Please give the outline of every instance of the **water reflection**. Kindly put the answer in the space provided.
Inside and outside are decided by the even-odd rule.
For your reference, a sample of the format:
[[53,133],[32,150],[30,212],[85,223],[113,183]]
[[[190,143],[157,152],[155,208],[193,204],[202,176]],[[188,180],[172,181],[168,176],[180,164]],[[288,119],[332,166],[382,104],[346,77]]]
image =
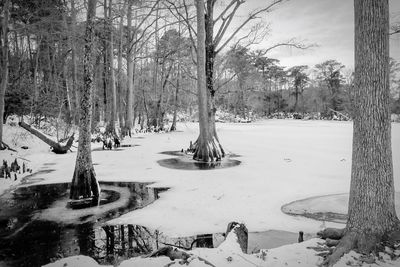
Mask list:
[[158,160],[157,163],[161,166],[173,169],[190,170],[203,170],[218,169],[232,167],[239,165],[241,161],[229,158],[225,158],[220,161],[210,162],[201,162],[190,159],[188,156],[183,156],[181,157],[173,158]]
[[[144,207],[158,198],[160,192],[167,190],[166,188],[151,188],[144,183],[105,182],[100,184],[103,189],[102,197],[105,199],[101,206],[78,210],[74,210],[67,207],[69,192],[69,183],[20,187],[15,190],[8,192],[0,197],[0,266],[40,266],[59,258],[81,254],[92,256],[99,261],[113,263],[118,246],[121,242],[116,243],[117,237],[125,239],[125,234],[115,234],[117,228],[122,232],[127,232],[129,227],[104,226],[105,222],[135,209]],[[129,247],[128,243],[122,242],[122,251]]]

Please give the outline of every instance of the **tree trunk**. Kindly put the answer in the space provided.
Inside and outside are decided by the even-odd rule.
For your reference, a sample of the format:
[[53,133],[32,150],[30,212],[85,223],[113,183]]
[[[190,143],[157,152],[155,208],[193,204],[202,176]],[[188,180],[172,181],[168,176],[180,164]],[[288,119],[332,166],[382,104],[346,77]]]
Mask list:
[[84,69],[84,86],[81,87],[80,98],[79,139],[78,149],[75,168],[71,185],[70,198],[76,200],[82,197],[85,198],[94,197],[94,199],[99,199],[100,192],[100,188],[96,178],[92,162],[91,149],[91,127],[92,107],[93,77],[93,67],[92,57],[94,40],[96,5],[96,0],[88,0],[88,6],[87,19],[85,37],[85,42],[83,63]]
[[[109,74],[108,53],[108,46],[106,38],[104,38],[103,43],[103,95],[103,110],[104,114],[103,118],[105,122],[108,122],[109,120],[108,103],[107,98],[109,94],[108,91],[107,93],[108,87],[107,82]],[[104,0],[103,5],[104,26],[104,36],[107,31],[108,26],[107,19],[108,8],[107,7],[107,0]]]
[[119,25],[118,50],[118,81],[117,94],[118,100],[117,98],[118,116],[121,129],[125,128],[125,125],[123,124],[124,120],[124,110],[122,107],[123,97],[122,74],[122,62],[123,46],[123,42],[124,34],[123,27],[124,14],[127,2],[125,1],[124,1],[122,10],[120,7],[120,16],[121,16]]
[[8,52],[9,54],[8,47],[8,30],[9,18],[10,0],[6,0],[3,7],[4,11],[4,15],[2,23],[3,46],[2,49],[2,65],[0,90],[0,149],[4,149],[3,144],[3,131],[4,115],[5,101],[4,103],[5,93],[8,86],[8,75],[9,71],[8,69],[9,65]]
[[71,44],[72,62],[72,91],[75,92],[76,99],[75,103],[74,122],[77,123],[78,121],[78,116],[77,112],[79,109],[79,88],[77,78],[77,72],[78,72],[77,68],[76,43],[76,23],[77,25],[76,17],[75,0],[71,0],[71,31],[70,40]]
[[127,101],[126,128],[127,128],[129,136],[131,136],[133,128],[133,100],[134,92],[133,94],[134,88],[134,65],[133,60],[134,62],[132,50],[134,49],[133,45],[134,39],[134,34],[132,34],[132,5],[134,4],[130,0],[128,4],[127,19],[128,26],[127,29],[127,40],[128,38],[127,47],[127,72],[128,76],[127,81],[127,91],[128,89],[127,96],[128,94]]
[[31,126],[22,121],[19,123],[19,127],[20,126],[34,135],[50,146],[53,150],[52,151],[57,154],[64,154],[68,152],[68,151],[71,147],[73,143],[74,137],[74,135],[70,136],[68,140],[65,146],[64,146],[57,142],[49,138],[45,135],[36,129],[31,127]]
[[177,78],[175,92],[174,103],[174,107],[172,124],[170,128],[170,131],[176,131],[177,116],[179,91],[180,87],[180,81],[181,77],[180,68],[180,59],[178,56],[179,60],[178,63]]
[[393,172],[391,142],[391,127],[389,106],[390,102],[389,79],[389,9],[388,0],[377,1],[371,0],[354,0],[355,14],[355,46],[354,113],[353,148],[350,195],[347,225],[343,237],[331,256],[327,259],[326,263],[332,265],[345,253],[352,249],[356,249],[364,254],[376,250],[377,244],[383,241],[394,231],[399,231],[399,222],[395,210]]
[[352,178],[350,194],[348,229],[359,231],[368,234],[374,233],[381,235],[391,230],[397,221],[394,204],[394,190],[391,139],[389,73],[389,45],[388,34],[389,26],[388,22],[389,14],[388,1],[355,0],[355,16],[356,20],[355,31],[356,44],[355,49],[355,110],[353,140]]
[[218,146],[218,141],[214,138],[213,133],[210,129],[210,124],[208,114],[209,110],[208,107],[209,93],[207,89],[206,64],[206,52],[205,37],[206,33],[204,17],[204,0],[196,1],[197,17],[197,83],[198,95],[199,117],[199,127],[200,133],[196,143],[195,151],[193,157],[196,160],[208,162],[221,159],[221,152]]
[[215,147],[214,153],[216,161],[220,159],[226,155],[220,143],[216,130],[215,119],[216,109],[215,100],[214,77],[214,65],[216,56],[214,43],[213,36],[214,23],[213,16],[214,5],[215,1],[211,0],[207,0],[207,11],[205,23],[205,53],[206,77],[206,81],[208,92],[208,111],[209,131],[211,136],[210,141],[214,144],[211,146]]
[[113,37],[112,12],[112,0],[109,0],[109,13],[108,17],[109,21],[109,39],[110,37],[109,44],[109,50],[108,54],[109,58],[109,80],[111,92],[112,99],[111,108],[110,131],[118,136],[119,136],[117,126],[118,119],[117,114],[117,102],[116,104],[117,99],[115,82],[114,59],[114,48]]

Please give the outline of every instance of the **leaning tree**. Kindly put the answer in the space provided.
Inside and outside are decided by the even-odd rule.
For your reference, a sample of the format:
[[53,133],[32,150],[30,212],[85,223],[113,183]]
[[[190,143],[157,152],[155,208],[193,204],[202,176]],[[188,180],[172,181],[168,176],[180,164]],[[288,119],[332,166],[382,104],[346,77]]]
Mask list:
[[395,212],[394,187],[391,141],[391,128],[389,106],[390,93],[389,88],[389,5],[388,0],[377,1],[373,0],[354,0],[355,16],[355,69],[354,92],[354,114],[353,147],[350,194],[347,225],[345,229],[336,231],[327,228],[322,234],[329,238],[330,233],[338,234],[342,237],[332,254],[324,262],[331,267],[342,255],[354,248],[363,253],[369,253],[377,250],[378,244],[388,239],[396,231],[400,229],[400,224]]
[[92,57],[94,42],[95,14],[96,15],[96,0],[89,0],[88,3],[87,17],[85,37],[85,42],[83,63],[84,67],[84,85],[80,89],[80,106],[79,129],[79,141],[76,161],[70,193],[70,199],[88,198],[93,197],[94,199],[98,199],[100,194],[100,188],[98,184],[92,162],[91,149],[91,131],[92,109],[92,96],[94,84],[93,81],[93,71],[94,65]]

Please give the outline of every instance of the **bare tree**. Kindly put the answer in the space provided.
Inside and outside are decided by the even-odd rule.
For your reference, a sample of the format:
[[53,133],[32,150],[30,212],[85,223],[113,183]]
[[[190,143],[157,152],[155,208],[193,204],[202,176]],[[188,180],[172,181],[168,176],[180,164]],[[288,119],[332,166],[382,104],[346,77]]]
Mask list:
[[92,161],[91,150],[91,131],[92,109],[92,95],[94,86],[93,79],[93,62],[92,57],[94,42],[95,19],[96,11],[96,4],[97,0],[89,0],[88,5],[87,18],[85,36],[85,43],[83,63],[84,67],[84,84],[81,88],[80,93],[80,107],[79,130],[79,141],[76,161],[70,193],[70,198],[76,200],[81,197],[98,199],[100,194],[100,188],[98,183],[96,177]]
[[389,5],[388,0],[377,1],[371,0],[354,0],[355,18],[355,65],[354,98],[355,105],[353,139],[353,150],[350,194],[347,225],[344,230],[327,229],[323,233],[338,233],[342,238],[333,252],[325,261],[327,265],[331,266],[343,255],[352,249],[368,254],[376,250],[379,243],[388,239],[394,231],[399,231],[400,223],[395,210],[393,171],[391,141],[391,128],[389,106],[390,93],[389,88]]
[[[243,31],[244,27],[253,21],[259,18],[259,15],[269,12],[284,0],[274,0],[263,8],[254,10],[249,13],[248,17],[237,25],[232,22],[235,17],[240,6],[246,2],[242,0],[231,0],[221,12],[217,15],[213,14],[217,0],[205,0],[205,21],[204,19],[206,34],[205,38],[206,48],[206,73],[208,93],[208,116],[210,132],[211,133],[209,142],[213,142],[212,146],[216,149],[211,155],[213,158],[208,157],[208,161],[219,160],[226,155],[220,143],[216,130],[215,123],[216,106],[215,101],[216,88],[215,86],[214,67],[216,56]],[[185,0],[183,2],[184,12],[180,12],[180,7],[175,4],[175,1],[167,0],[173,10],[175,10],[177,16],[181,17],[186,24],[194,47],[195,45],[194,40],[197,34],[191,23],[191,17],[189,13],[189,7]],[[254,43],[258,41],[260,36],[264,37],[266,32],[261,30],[266,28],[258,26],[252,28],[248,33],[236,40],[236,45],[245,39],[252,36],[250,43]],[[274,45],[273,48],[284,46],[292,46],[300,48],[306,48],[306,46],[296,43],[293,39],[286,42]],[[196,149],[200,142],[195,142]],[[197,152],[194,158],[198,160]],[[207,158],[202,156],[203,160]]]

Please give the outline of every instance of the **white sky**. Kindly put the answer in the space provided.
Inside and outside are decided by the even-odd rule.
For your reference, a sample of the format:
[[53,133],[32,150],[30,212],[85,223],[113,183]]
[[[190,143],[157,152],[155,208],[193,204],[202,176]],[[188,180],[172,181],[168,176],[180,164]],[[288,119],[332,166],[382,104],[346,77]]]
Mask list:
[[[282,48],[271,51],[268,56],[281,60],[281,66],[306,65],[312,66],[329,59],[335,59],[344,64],[348,68],[353,68],[354,64],[354,12],[352,0],[289,0],[277,6],[273,12],[263,15],[264,20],[271,24],[271,35],[260,45],[256,48],[266,48],[276,43],[295,37],[300,40],[304,40],[309,43],[315,43],[319,46],[302,52],[292,48]],[[241,16],[245,17],[253,8],[262,7],[267,5],[272,1],[248,0],[243,6],[236,19],[240,20]],[[391,37],[391,56],[400,62],[400,34]],[[400,20],[400,0],[389,0],[391,17],[398,21]]]

